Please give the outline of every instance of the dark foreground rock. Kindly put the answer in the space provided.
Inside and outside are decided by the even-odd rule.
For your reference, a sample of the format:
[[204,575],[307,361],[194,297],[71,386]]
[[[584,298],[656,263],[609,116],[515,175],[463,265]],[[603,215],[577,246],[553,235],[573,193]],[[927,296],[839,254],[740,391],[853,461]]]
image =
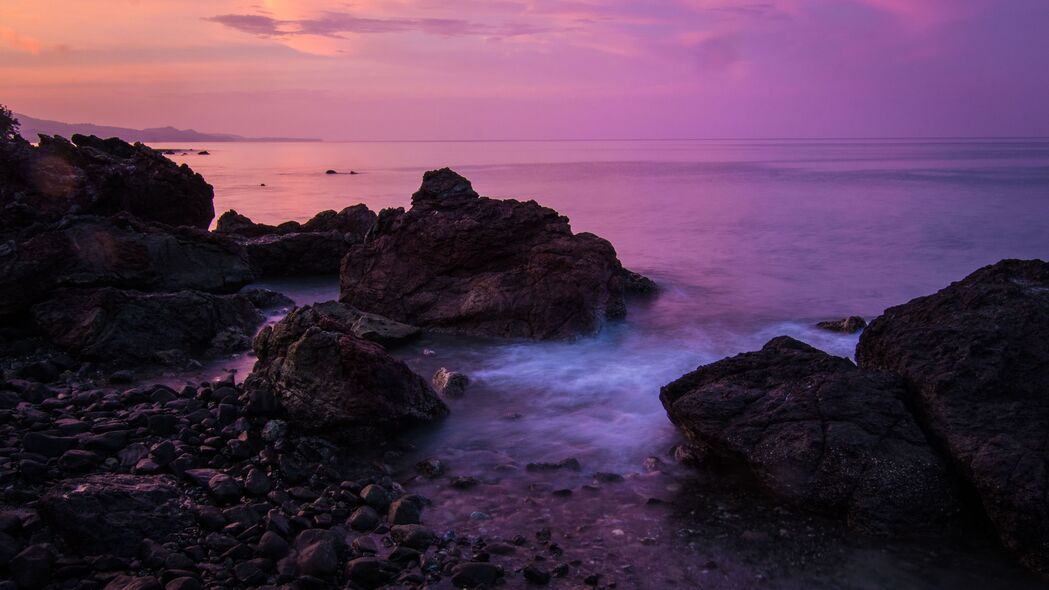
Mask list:
[[187,506],[171,476],[155,475],[105,474],[63,481],[50,490],[41,498],[40,512],[69,545],[87,554],[109,553],[126,557],[133,557],[139,554],[146,538],[161,544],[193,523]]
[[125,212],[143,220],[175,226],[184,225],[207,229],[214,217],[213,188],[186,165],[179,166],[156,151],[141,144],[132,145],[115,138],[103,140],[94,136],[73,135],[72,142],[57,136],[41,136],[38,148],[19,138],[0,143],[0,230],[24,226],[38,222],[53,222],[69,214],[86,214],[109,215]]
[[834,357],[786,336],[771,340],[761,351],[746,353],[702,367],[663,388],[660,397],[672,421],[682,430],[698,455],[745,467],[768,493],[798,507],[845,517],[853,527],[875,531],[908,531],[946,521],[960,509],[955,488],[944,462],[934,453],[903,402],[902,382],[890,374],[862,371],[845,358]]
[[151,226],[126,216],[110,218],[83,216],[68,218],[25,237],[0,244],[0,315],[16,313],[49,297],[54,290],[75,287],[115,287],[157,292],[190,289],[208,292],[231,293],[254,279],[245,251],[230,240],[196,229]]
[[911,404],[921,422],[975,490],[1004,544],[1018,554],[1027,566],[1049,574],[1049,430],[1049,264],[1042,261],[1007,260],[981,269],[935,294],[889,309],[865,330],[856,352],[860,366],[895,371],[905,378]]
[[338,273],[341,261],[352,245],[360,243],[375,224],[376,214],[363,205],[355,205],[338,212],[331,210],[321,212],[305,223],[287,222],[277,226],[258,224],[233,210],[224,213],[218,220],[216,232],[230,237],[242,245],[246,250],[256,274],[263,277],[330,274]]
[[447,415],[448,409],[424,379],[414,373],[402,362],[391,357],[381,345],[356,336],[353,314],[332,313],[340,304],[296,308],[284,319],[273,326],[266,326],[255,339],[254,347],[258,360],[245,386],[256,395],[272,396],[282,404],[292,422],[305,429],[322,432],[347,440],[380,439],[409,427],[437,420]]
[[63,291],[32,309],[35,322],[52,341],[79,358],[112,364],[171,363],[170,359],[188,356],[220,354],[246,350],[256,327],[262,322],[262,317],[248,295],[214,295],[190,291],[170,293],[150,293],[105,288],[99,289]]
[[342,263],[340,300],[359,308],[421,327],[461,333],[539,339],[569,338],[596,332],[606,320],[624,316],[625,273],[610,243],[590,233],[573,234],[567,218],[536,203],[478,197],[469,181],[447,168],[426,173],[420,190],[413,195],[411,210],[384,210],[368,240],[351,248]]

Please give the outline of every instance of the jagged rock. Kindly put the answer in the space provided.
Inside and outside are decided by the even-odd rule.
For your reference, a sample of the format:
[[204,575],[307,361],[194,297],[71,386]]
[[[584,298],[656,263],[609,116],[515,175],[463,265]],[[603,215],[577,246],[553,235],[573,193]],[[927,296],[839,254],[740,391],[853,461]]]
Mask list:
[[413,372],[402,362],[391,357],[381,345],[359,338],[345,314],[328,312],[317,306],[307,306],[295,310],[277,324],[263,328],[253,344],[258,360],[244,387],[249,391],[269,391],[278,399],[292,422],[302,429],[318,431],[344,439],[362,440],[401,431],[413,425],[434,421],[447,415],[448,409],[424,380]]
[[156,352],[176,350],[193,355],[230,353],[250,342],[249,336],[263,319],[248,297],[241,295],[214,295],[188,291],[173,293],[145,293],[104,288],[103,289],[63,291],[32,309],[35,322],[54,342],[81,358],[118,364],[161,361]]
[[448,370],[442,366],[435,373],[432,378],[432,384],[437,393],[443,397],[453,399],[462,397],[469,383],[469,378],[465,374]]
[[851,334],[861,330],[867,326],[867,322],[861,316],[851,316],[838,320],[821,321],[816,324],[816,327],[826,330]]
[[982,269],[936,293],[890,309],[871,323],[861,337],[856,356],[861,367],[891,370],[902,376],[919,420],[973,488],[1004,544],[1035,570],[1049,574],[1049,376],[1049,264],[1039,260],[1005,260]]
[[773,339],[760,351],[741,354],[697,369],[661,389],[660,397],[672,422],[680,428],[696,452],[709,458],[744,466],[769,494],[799,507],[842,517],[859,529],[878,531],[908,530],[944,522],[960,509],[954,483],[943,461],[934,453],[903,401],[904,393],[900,380],[887,373],[861,370],[845,358],[834,357],[786,336]]
[[0,244],[0,315],[16,313],[47,298],[55,289],[81,287],[115,287],[157,292],[187,289],[220,293],[234,292],[252,280],[254,276],[243,248],[227,239],[191,228],[164,228],[146,225],[126,216],[108,218],[83,216],[67,218],[36,233]]
[[275,226],[254,223],[248,218],[231,209],[219,218],[216,232],[229,236],[244,246],[256,273],[260,276],[282,276],[332,274],[339,272],[340,262],[351,246],[362,241],[375,224],[376,214],[363,205],[356,205],[337,212],[330,210],[321,212],[303,224],[291,221]]
[[272,344],[280,348],[285,348],[291,343],[291,339],[296,339],[311,326],[318,326],[381,344],[388,347],[407,341],[417,336],[421,332],[418,328],[399,323],[377,315],[363,312],[343,303],[332,301],[295,308],[278,324],[280,328],[274,327]]
[[173,479],[167,476],[141,476],[118,474],[98,474],[79,479],[70,479],[60,482],[40,499],[40,512],[68,544],[88,554],[109,553],[128,557],[137,555],[145,538],[162,544],[168,537],[192,525],[192,519],[184,506]]
[[0,230],[22,227],[39,222],[53,222],[71,213],[106,215],[126,212],[140,219],[175,226],[183,225],[207,229],[214,217],[213,188],[186,165],[179,166],[156,151],[137,143],[132,145],[115,138],[102,140],[94,136],[72,135],[72,142],[57,136],[41,136],[38,148],[24,141],[4,142],[0,149]]
[[566,218],[532,201],[501,200],[479,197],[466,179],[447,169],[426,172],[421,189],[414,194],[410,211],[384,209],[367,241],[352,247],[342,263],[340,300],[361,309],[421,327],[461,333],[539,339],[569,338],[596,332],[606,320],[624,316],[624,272],[610,243],[590,233],[573,234]]

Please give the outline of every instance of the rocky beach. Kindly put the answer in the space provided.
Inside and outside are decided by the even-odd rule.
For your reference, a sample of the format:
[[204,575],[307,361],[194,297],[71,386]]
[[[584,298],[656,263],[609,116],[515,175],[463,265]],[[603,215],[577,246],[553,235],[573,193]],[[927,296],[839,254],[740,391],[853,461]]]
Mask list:
[[[1049,575],[1049,262],[1006,259],[867,320],[852,316],[819,324],[829,337],[859,338],[853,361],[778,333],[757,351],[687,361],[693,371],[648,384],[681,436],[621,469],[606,470],[570,453],[526,462],[478,441],[445,444],[458,414],[468,415],[477,435],[513,437],[543,394],[499,408],[478,401],[501,397],[498,371],[471,372],[468,353],[454,359],[445,351],[506,345],[523,367],[540,355],[533,342],[558,355],[579,354],[661,298],[681,295],[623,265],[612,242],[592,233],[574,231],[566,216],[537,202],[479,196],[469,179],[446,167],[426,172],[408,206],[373,210],[356,202],[300,220],[268,225],[231,209],[216,216],[214,189],[203,176],[146,146],[90,136],[43,136],[35,145],[14,134],[0,144],[0,589],[362,588],[741,588],[930,587],[985,576],[1017,588],[1040,587]],[[301,303],[267,285],[321,276],[333,286],[330,299]],[[590,433],[553,420],[548,438],[585,439]],[[199,375],[234,358],[251,370],[202,379]],[[894,561],[879,583],[865,585],[882,561]]]

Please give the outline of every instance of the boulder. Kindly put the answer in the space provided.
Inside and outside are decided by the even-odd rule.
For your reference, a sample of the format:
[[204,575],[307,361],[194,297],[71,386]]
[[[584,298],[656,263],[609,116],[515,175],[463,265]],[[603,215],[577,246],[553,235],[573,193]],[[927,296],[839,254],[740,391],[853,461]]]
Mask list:
[[189,291],[170,293],[149,293],[103,288],[97,289],[61,291],[47,301],[32,308],[33,317],[39,328],[57,344],[80,358],[119,364],[163,361],[164,353],[175,351],[189,355],[222,354],[249,349],[251,335],[263,318],[246,295],[215,295]]
[[115,287],[151,291],[172,291],[188,289],[220,293],[234,292],[254,279],[246,252],[231,240],[196,229],[149,226],[126,216],[103,218],[94,215],[67,218],[30,235],[19,236],[0,246],[0,316],[23,311],[29,306],[45,299],[56,289],[76,287]]
[[145,538],[162,544],[171,536],[192,525],[192,518],[185,506],[173,479],[168,476],[142,476],[108,473],[62,481],[43,495],[40,501],[40,513],[68,544],[87,554],[112,554],[125,557],[138,556]]
[[257,274],[262,277],[331,274],[339,273],[340,261],[352,245],[361,242],[375,224],[376,214],[363,205],[356,205],[337,212],[333,210],[322,211],[305,223],[290,221],[277,226],[253,223],[248,217],[231,210],[219,217],[216,232],[230,237],[243,245]]
[[418,328],[404,324],[373,314],[366,313],[345,304],[335,301],[328,301],[295,308],[274,328],[270,342],[280,349],[286,348],[294,339],[298,339],[309,327],[318,326],[341,333],[351,334],[359,338],[381,344],[388,347],[408,341],[421,333]]
[[1049,573],[1049,388],[1049,264],[1039,260],[1005,260],[982,269],[936,293],[890,309],[871,323],[860,338],[856,356],[861,367],[894,371],[904,378],[910,402],[919,420],[974,490],[1004,544],[1019,555],[1024,564],[1043,573]]
[[573,234],[567,218],[532,201],[501,200],[479,197],[468,180],[448,169],[426,172],[421,188],[413,196],[411,210],[384,209],[367,240],[352,247],[341,265],[341,300],[358,308],[413,325],[457,333],[537,339],[562,339],[595,333],[607,320],[624,317],[625,276],[612,245],[591,233]]
[[175,226],[189,226],[207,230],[214,216],[213,188],[186,165],[177,165],[157,151],[138,143],[132,145],[115,138],[103,140],[94,136],[72,135],[72,142],[60,137],[42,135],[38,147],[25,142],[5,142],[0,149],[0,229],[22,227],[39,222],[53,222],[71,213],[109,215],[124,212],[143,220]]
[[434,374],[431,381],[434,388],[441,397],[451,399],[463,397],[466,389],[469,384],[469,379],[467,375],[441,367]]
[[834,357],[786,336],[772,340],[759,351],[741,354],[697,369],[661,389],[660,397],[672,422],[680,428],[696,454],[745,468],[770,495],[795,506],[844,518],[854,527],[875,532],[905,530],[942,523],[959,511],[959,499],[945,463],[934,453],[904,403],[903,385],[891,374],[861,370],[846,358]]
[[857,332],[863,329],[867,326],[867,322],[861,316],[850,316],[839,320],[822,321],[817,323],[815,327],[825,330],[850,334]]
[[278,399],[288,414],[289,420],[301,429],[320,432],[338,438],[359,441],[399,432],[408,427],[437,420],[447,415],[448,409],[424,379],[414,373],[402,362],[390,356],[381,345],[358,337],[346,315],[326,313],[314,305],[295,310],[275,325],[265,327],[255,339],[254,348],[258,361],[244,384],[248,393],[264,391]]

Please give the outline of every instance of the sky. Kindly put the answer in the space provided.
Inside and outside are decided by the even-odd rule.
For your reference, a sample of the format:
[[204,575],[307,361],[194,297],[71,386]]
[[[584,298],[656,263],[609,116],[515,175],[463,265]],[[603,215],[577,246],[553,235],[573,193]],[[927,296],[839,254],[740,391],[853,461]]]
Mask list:
[[32,117],[142,128],[165,125],[255,136],[301,136],[328,139],[500,139],[1049,136],[1049,0],[362,0],[356,1],[286,0],[0,0],[0,103]]

